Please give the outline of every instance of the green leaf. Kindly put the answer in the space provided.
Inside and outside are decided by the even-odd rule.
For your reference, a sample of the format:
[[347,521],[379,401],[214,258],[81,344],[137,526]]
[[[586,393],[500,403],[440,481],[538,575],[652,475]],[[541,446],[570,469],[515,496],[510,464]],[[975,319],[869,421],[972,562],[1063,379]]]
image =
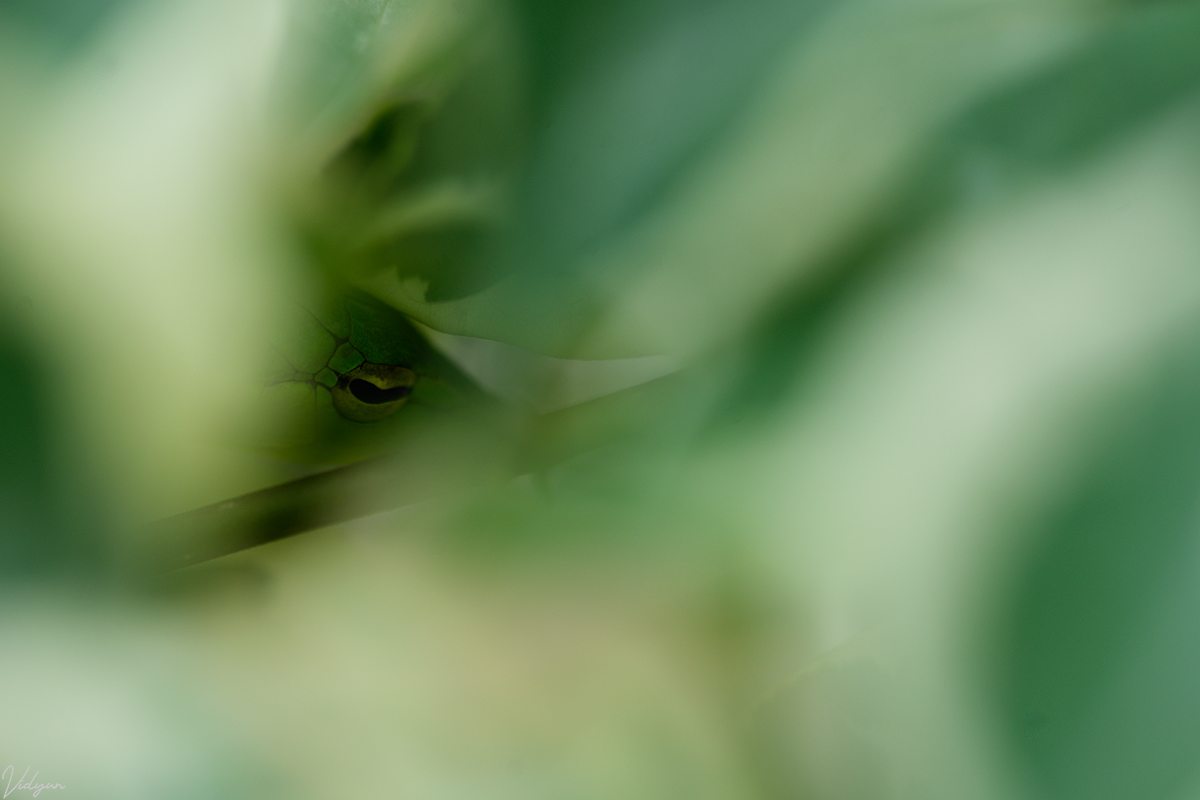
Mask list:
[[1114,442],[1034,533],[1041,542],[1026,562],[1011,599],[1000,686],[1012,742],[1052,797],[1064,800],[1151,800],[1174,797],[1200,769],[1200,670],[1200,533],[1200,353],[1193,343],[1170,358],[1153,393],[1115,421]]

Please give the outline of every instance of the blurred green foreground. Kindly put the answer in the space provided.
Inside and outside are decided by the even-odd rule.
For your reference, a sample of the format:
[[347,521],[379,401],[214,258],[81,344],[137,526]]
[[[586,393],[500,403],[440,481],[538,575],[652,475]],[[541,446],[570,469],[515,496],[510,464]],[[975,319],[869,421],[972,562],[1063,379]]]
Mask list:
[[[7,793],[86,798],[749,799],[1187,800],[1200,797],[1200,2],[1040,0],[7,0],[0,8],[0,768]],[[269,537],[255,505],[271,496]]]

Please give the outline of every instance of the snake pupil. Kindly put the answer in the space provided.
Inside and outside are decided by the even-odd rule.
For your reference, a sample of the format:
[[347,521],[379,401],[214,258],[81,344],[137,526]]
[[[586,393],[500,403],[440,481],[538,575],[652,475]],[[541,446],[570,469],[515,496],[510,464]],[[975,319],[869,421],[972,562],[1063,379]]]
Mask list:
[[376,405],[389,403],[406,397],[412,391],[410,386],[399,386],[391,388],[383,389],[368,381],[360,379],[355,379],[350,381],[348,388],[354,397],[364,403]]

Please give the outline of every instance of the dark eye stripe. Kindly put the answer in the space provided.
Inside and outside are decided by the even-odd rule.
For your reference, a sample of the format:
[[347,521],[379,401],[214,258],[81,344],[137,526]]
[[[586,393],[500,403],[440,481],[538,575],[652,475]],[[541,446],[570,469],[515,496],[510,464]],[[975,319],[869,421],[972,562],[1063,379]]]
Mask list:
[[364,403],[376,405],[390,403],[405,397],[412,391],[410,386],[400,386],[383,389],[368,381],[360,379],[355,379],[349,382],[348,388],[355,398]]

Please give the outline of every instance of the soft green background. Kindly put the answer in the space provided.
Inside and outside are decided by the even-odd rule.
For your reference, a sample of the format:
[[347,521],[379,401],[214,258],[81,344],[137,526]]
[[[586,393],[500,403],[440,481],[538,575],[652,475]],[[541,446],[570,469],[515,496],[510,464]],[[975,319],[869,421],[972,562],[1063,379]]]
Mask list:
[[[1062,0],[669,0],[68,2],[8,2],[0,11],[0,368],[0,760],[80,797],[712,798],[1185,800],[1200,792],[1200,336],[1200,3]],[[273,352],[312,355],[300,310],[336,306],[348,290],[402,310],[494,400],[406,407],[388,429],[311,432],[311,417],[262,400]],[[145,585],[126,569],[147,546],[145,522],[283,481],[324,464],[384,451],[420,453],[421,503],[227,557]],[[416,328],[401,347],[428,354]]]

